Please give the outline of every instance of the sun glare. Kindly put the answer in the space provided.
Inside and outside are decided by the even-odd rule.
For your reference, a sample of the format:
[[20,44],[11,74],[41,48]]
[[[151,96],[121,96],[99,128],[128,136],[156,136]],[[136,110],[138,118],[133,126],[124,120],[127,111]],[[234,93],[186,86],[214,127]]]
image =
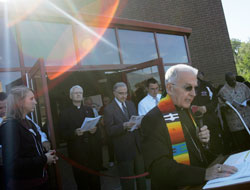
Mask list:
[[[58,67],[57,72],[52,73],[48,73],[48,78],[51,80],[55,79],[64,74],[69,70],[80,62],[96,45],[100,40],[112,48],[118,48],[102,37],[111,22],[117,10],[120,0],[91,0],[85,3],[80,7],[74,8],[76,5],[72,2],[71,6],[69,6],[73,12],[69,12],[63,9],[52,1],[48,0],[0,0],[0,3],[4,1],[7,6],[6,12],[11,8],[13,12],[16,12],[16,14],[6,14],[6,23],[8,23],[8,27],[13,26],[26,20],[27,17],[32,17],[33,12],[46,6],[53,9],[55,13],[59,13],[63,17],[78,26],[84,35],[78,39],[80,46],[78,47],[79,52],[77,57],[75,57],[75,52],[73,51],[75,47],[70,44],[64,44],[63,35],[67,30],[59,37],[50,51],[48,56],[45,61],[47,64],[51,62],[56,62],[60,61],[62,63]],[[58,58],[56,56],[61,48],[62,44],[67,47],[63,58]],[[92,16],[90,20],[87,14],[86,16],[81,12],[90,11]],[[85,24],[86,19],[90,25],[94,25],[98,30],[92,28]],[[23,52],[28,55],[29,55],[29,52]],[[103,15],[101,17],[96,15]]]
[[[107,9],[101,10],[103,9],[99,9],[99,14],[105,15],[109,16],[105,18],[106,19],[97,16],[92,19],[92,25],[94,22],[97,26],[98,28],[98,23],[102,23],[101,29],[97,31],[93,31],[91,28],[86,25],[85,25],[83,21],[80,21],[61,9],[51,2],[49,0],[47,3],[66,18],[70,20],[80,27],[81,28],[83,33],[88,33],[90,37],[86,38],[82,38],[78,35],[81,46],[79,48],[79,56],[76,60],[72,59],[72,56],[68,56],[68,57],[63,59],[67,62],[66,66],[65,64],[61,65],[59,71],[58,71],[54,73],[48,73],[48,77],[51,81],[52,80],[60,76],[66,72],[68,70],[74,66],[88,54],[95,46],[98,42],[100,40],[107,44],[112,48],[116,48],[110,43],[102,37],[109,25],[112,20],[120,1],[118,0],[110,0],[110,5]],[[88,9],[92,8],[93,5],[93,10],[97,8],[97,4],[103,5],[101,4],[105,1],[103,0],[99,0],[98,3],[90,4],[89,3]],[[52,55],[53,54],[53,50],[52,49],[51,54]],[[81,18],[84,20],[84,17]],[[55,48],[57,45],[56,43]]]

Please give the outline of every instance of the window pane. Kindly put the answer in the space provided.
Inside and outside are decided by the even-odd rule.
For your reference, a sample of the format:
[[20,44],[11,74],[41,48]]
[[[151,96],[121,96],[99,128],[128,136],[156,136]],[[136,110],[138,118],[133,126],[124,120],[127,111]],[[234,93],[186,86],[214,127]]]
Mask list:
[[19,72],[0,72],[0,91],[6,91],[4,92],[11,90],[9,89],[13,86],[21,85],[22,83],[21,77],[21,73]]
[[38,58],[44,58],[45,62],[47,66],[70,65],[75,63],[76,59],[75,50],[73,42],[72,28],[71,25],[65,24],[40,22],[30,21],[23,21],[20,25],[22,48],[24,56],[24,62],[25,66],[33,66],[35,62],[36,62]]
[[124,64],[136,64],[144,62],[158,58],[157,55],[153,33],[145,32],[134,31],[124,30],[118,30],[119,37],[121,46],[122,56]]
[[161,57],[163,58],[163,63],[188,63],[188,59],[185,44],[184,37],[182,36],[173,35],[163,34],[156,34],[159,48],[160,56]]
[[[91,30],[102,37],[102,40],[98,40],[96,36],[78,26],[76,28],[76,32],[80,57],[82,58],[81,63],[81,64],[86,65],[94,65],[115,64],[120,64],[119,53],[117,46],[117,43],[114,29],[109,29],[105,30],[104,28],[99,28],[89,27]],[[101,34],[105,31],[104,35]]]
[[[144,82],[148,79],[153,77],[154,78],[160,83],[160,78],[157,66],[153,66],[153,67],[146,68],[134,71],[127,73],[127,77],[129,84],[130,90],[135,91],[142,82],[144,86]],[[145,89],[145,86],[144,87]]]
[[[157,66],[153,66],[147,68],[141,69],[131,72],[127,73],[128,86],[131,94],[131,98],[136,105],[136,107],[139,102],[139,101],[147,95],[146,86],[146,80],[152,77],[154,78],[161,84],[159,75],[158,68]],[[160,91],[159,93],[161,93]],[[161,88],[161,85],[160,86]],[[161,89],[160,90],[161,92]]]
[[18,49],[16,39],[16,33],[14,27],[10,27],[6,26],[7,23],[2,19],[0,19],[0,61],[0,68],[1,68],[20,67],[19,60]]

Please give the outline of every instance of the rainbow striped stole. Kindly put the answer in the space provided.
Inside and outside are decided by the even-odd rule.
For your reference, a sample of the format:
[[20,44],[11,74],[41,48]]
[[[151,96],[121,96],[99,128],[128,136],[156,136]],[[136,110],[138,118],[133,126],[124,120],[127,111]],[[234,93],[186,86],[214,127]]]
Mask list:
[[184,134],[180,120],[178,113],[169,95],[168,95],[164,98],[162,98],[158,104],[158,107],[160,110],[166,123],[166,127],[168,128],[169,136],[170,134],[170,139],[172,144],[173,158],[176,162],[188,165],[190,165],[190,160],[188,151]]

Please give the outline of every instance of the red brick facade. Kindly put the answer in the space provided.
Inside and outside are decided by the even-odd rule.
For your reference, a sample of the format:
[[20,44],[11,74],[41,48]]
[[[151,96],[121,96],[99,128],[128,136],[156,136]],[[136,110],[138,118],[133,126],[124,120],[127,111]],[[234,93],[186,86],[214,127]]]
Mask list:
[[192,65],[203,71],[206,75],[207,79],[212,81],[216,84],[224,84],[224,74],[229,71],[236,72],[233,55],[222,5],[221,0],[128,0],[126,5],[122,9],[117,17],[153,22],[187,27],[192,28],[192,32],[188,40],[191,57]]

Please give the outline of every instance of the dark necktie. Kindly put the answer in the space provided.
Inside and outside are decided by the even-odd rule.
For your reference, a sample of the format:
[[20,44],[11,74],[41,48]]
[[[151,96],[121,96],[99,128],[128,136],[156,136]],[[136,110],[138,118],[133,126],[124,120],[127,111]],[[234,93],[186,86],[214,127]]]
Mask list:
[[122,104],[122,108],[125,116],[128,121],[129,119],[129,114],[126,106],[125,105],[124,101]]
[[155,104],[158,105],[158,101],[157,97],[153,98],[155,99]]

